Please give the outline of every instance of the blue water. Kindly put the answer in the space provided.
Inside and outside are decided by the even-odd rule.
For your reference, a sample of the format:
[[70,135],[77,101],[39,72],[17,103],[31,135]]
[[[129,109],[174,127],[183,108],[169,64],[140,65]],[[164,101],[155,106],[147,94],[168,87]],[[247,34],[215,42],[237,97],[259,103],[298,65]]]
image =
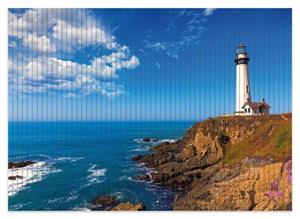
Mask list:
[[145,205],[147,210],[168,210],[172,208],[173,193],[167,189],[148,183],[138,182],[130,178],[148,170],[139,166],[134,162],[130,158],[138,154],[149,153],[147,149],[153,143],[145,144],[136,140],[147,137],[162,139],[175,139],[181,137],[193,123],[189,122],[9,122],[9,161],[32,160],[46,162],[47,172],[40,181],[28,184],[14,195],[9,197],[9,210],[72,210],[88,208],[92,200],[98,195],[114,195],[121,201],[141,202]]

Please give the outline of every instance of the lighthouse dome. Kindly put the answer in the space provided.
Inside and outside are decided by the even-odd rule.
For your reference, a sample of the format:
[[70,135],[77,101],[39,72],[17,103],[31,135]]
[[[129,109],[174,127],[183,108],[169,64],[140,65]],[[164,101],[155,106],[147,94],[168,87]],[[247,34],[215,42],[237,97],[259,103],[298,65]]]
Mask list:
[[239,54],[247,54],[246,47],[243,43],[239,43],[241,44],[237,47],[237,49],[236,53]]

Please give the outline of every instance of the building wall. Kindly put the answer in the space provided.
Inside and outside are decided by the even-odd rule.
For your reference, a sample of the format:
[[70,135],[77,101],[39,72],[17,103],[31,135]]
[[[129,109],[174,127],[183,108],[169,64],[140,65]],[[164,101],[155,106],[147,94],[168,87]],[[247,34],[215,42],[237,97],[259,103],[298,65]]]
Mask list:
[[251,115],[255,114],[252,109],[248,106],[247,105],[244,109],[244,115]]
[[261,114],[259,111],[260,110],[255,111],[247,105],[243,110],[244,111],[244,115],[262,115],[260,114],[265,115],[269,115],[269,110],[267,109],[263,109]]
[[269,110],[267,109],[263,109],[262,112],[263,110],[262,114],[265,115],[269,115]]
[[236,65],[236,112],[241,111],[243,111],[242,107],[247,101],[248,97],[251,102],[250,90],[250,86],[248,74],[248,65],[246,64],[240,64]]

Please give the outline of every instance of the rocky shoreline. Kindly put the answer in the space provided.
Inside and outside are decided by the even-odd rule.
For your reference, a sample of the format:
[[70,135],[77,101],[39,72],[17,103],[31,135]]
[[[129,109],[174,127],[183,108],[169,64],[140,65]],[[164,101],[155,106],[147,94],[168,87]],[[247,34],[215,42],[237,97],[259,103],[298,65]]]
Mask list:
[[280,114],[282,115],[239,117],[219,117],[214,119],[210,118],[193,126],[181,139],[173,143],[166,142],[151,148],[151,153],[131,158],[140,164],[144,165],[152,170],[148,173],[134,178],[143,181],[149,181],[171,189],[176,192],[173,204],[173,210],[291,210],[292,205],[291,158],[291,114]]
[[139,203],[134,204],[130,202],[121,202],[117,200],[114,196],[109,195],[105,195],[103,196],[97,196],[92,202],[92,204],[90,208],[93,211],[105,210],[106,211],[141,211],[145,210],[145,206],[143,204]]
[[[154,183],[174,191],[173,210],[221,210],[225,211],[240,210],[254,210],[259,211],[292,210],[292,169],[291,130],[292,114],[286,114],[266,116],[224,117],[210,118],[192,126],[180,140],[160,143],[158,139],[146,138],[141,140],[146,143],[159,143],[149,149],[149,153],[135,156],[131,159],[150,170],[147,173],[133,177],[137,181]],[[121,201],[110,195],[104,195],[95,197],[90,203],[89,209],[93,211],[103,210],[108,211],[139,211],[146,210],[142,203],[132,203],[125,200]],[[26,179],[17,171],[25,167],[37,165],[39,162],[32,161],[8,162],[8,168],[11,173],[7,178],[11,183]]]
[[[21,161],[17,162],[9,162],[8,165],[8,170],[13,170],[19,168],[23,168],[34,164],[37,162],[31,161]],[[8,180],[13,181],[17,180],[21,180],[24,179],[24,176],[18,175],[16,172],[16,175],[10,175],[8,176]]]
[[36,163],[35,161],[20,161],[18,162],[9,162],[8,165],[8,169],[22,168]]

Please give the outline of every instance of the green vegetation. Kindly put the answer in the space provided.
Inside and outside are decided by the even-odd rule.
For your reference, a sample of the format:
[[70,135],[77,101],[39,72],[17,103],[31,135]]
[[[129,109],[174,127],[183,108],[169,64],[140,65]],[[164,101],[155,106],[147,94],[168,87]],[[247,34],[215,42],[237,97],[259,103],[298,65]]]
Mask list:
[[281,151],[282,150],[286,147],[292,144],[292,131],[290,126],[284,125],[286,126],[280,127],[278,131],[274,137],[274,143],[277,151]]
[[[243,159],[247,157],[258,157],[263,158],[272,157],[276,161],[282,161],[287,159],[291,157],[292,145],[292,132],[291,119],[287,120],[273,121],[272,120],[268,121],[269,120],[264,121],[261,125],[256,128],[253,134],[245,138],[241,141],[235,144],[230,143],[226,145],[225,151],[225,155],[222,161],[223,166],[226,164],[231,166],[239,163]],[[226,133],[223,133],[222,136],[226,136]]]

